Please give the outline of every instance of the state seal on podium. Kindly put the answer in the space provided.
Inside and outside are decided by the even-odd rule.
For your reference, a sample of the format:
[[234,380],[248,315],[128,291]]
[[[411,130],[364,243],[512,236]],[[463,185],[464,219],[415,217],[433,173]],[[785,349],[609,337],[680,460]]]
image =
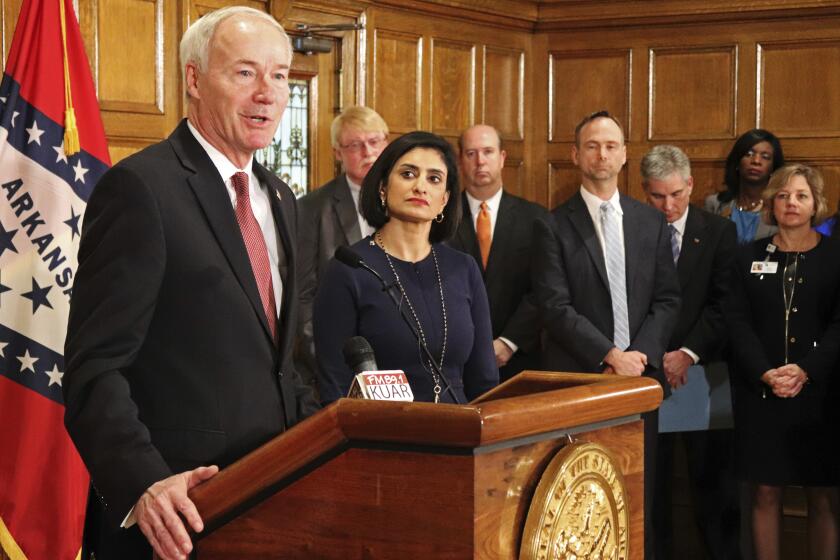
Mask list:
[[614,459],[607,449],[594,443],[568,444],[552,459],[539,481],[527,515],[520,551],[520,560],[553,560],[557,559],[620,560],[628,558],[629,540],[629,514],[623,477]]

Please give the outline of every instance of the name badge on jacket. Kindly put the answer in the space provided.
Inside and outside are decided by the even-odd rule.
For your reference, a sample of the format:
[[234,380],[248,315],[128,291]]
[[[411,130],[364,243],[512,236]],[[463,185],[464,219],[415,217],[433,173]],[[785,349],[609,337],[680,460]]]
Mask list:
[[750,272],[754,274],[776,274],[778,267],[778,262],[768,261],[754,261],[751,266]]

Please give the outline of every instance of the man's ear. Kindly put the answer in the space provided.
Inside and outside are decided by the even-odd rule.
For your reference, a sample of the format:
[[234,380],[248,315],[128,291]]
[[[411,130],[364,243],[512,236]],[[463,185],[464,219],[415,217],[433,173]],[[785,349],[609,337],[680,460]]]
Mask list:
[[185,66],[185,72],[186,90],[189,97],[199,99],[200,97],[198,86],[199,72],[195,63],[193,62],[188,62]]

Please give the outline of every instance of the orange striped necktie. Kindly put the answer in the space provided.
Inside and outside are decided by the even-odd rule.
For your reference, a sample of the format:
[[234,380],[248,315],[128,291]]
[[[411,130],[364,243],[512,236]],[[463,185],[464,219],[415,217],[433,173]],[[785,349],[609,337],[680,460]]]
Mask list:
[[486,269],[491,245],[491,231],[490,214],[486,202],[481,202],[480,209],[476,222],[476,234],[479,246],[483,268]]

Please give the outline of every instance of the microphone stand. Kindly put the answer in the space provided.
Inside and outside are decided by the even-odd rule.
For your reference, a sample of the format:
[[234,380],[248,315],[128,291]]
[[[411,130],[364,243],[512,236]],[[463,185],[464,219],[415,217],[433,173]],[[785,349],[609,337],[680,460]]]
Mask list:
[[[382,290],[388,294],[394,303],[404,321],[418,342],[425,356],[443,384],[445,391],[449,393],[453,400],[457,404],[464,404],[459,398],[452,388],[448,380],[437,362],[422,339],[410,316],[406,313],[405,308],[401,305],[400,300],[394,293],[393,289],[396,285],[392,283],[387,283],[377,271],[365,263],[364,260],[354,253],[357,259],[352,263],[342,259],[338,259],[350,266],[362,268],[374,275],[379,280],[382,285]],[[425,371],[431,375],[429,371],[424,368]]]

